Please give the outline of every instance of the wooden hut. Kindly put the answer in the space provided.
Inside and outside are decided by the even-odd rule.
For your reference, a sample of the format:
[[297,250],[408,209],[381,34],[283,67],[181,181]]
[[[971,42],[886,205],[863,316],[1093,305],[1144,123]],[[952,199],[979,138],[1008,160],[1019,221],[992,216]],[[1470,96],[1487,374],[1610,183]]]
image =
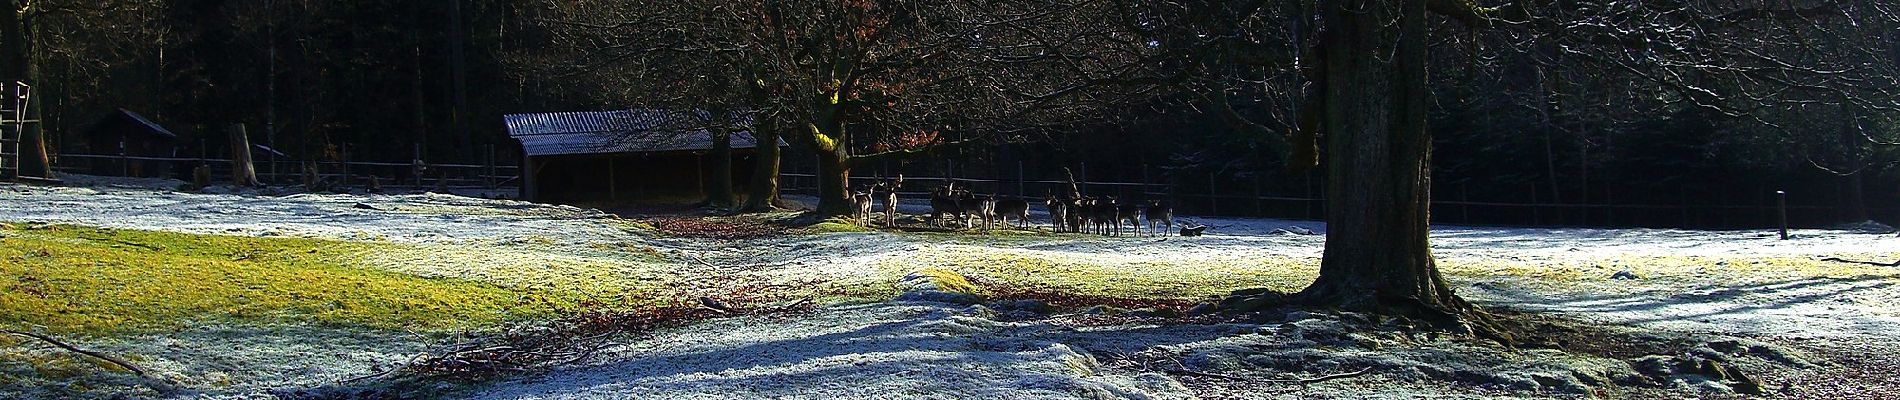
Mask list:
[[100,159],[91,161],[88,173],[99,175],[115,175],[141,177],[174,177],[174,162],[149,159],[154,158],[173,158],[179,155],[179,136],[139,113],[120,108],[99,121],[86,131],[85,136],[91,152],[100,155],[120,156],[113,160]]
[[[711,158],[712,134],[704,128],[704,111],[640,110],[511,114],[504,117],[510,135],[520,143],[523,156],[521,198],[532,201],[593,205],[616,204],[688,204],[704,201],[709,180],[717,178],[707,175],[717,160]],[[751,179],[751,160],[757,145],[750,132],[739,130],[731,134],[732,159],[731,178],[739,191]],[[733,119],[742,127],[749,116],[737,115]]]

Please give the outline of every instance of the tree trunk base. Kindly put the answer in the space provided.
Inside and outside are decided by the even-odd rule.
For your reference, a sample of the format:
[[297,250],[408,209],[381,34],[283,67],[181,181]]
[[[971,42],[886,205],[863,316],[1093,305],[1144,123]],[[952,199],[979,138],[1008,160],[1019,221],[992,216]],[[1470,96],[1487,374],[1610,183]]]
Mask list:
[[1495,341],[1503,345],[1514,347],[1518,344],[1516,331],[1500,323],[1501,319],[1455,295],[1449,295],[1427,300],[1414,297],[1382,296],[1366,290],[1344,290],[1318,286],[1312,286],[1301,292],[1289,294],[1262,289],[1250,289],[1237,291],[1221,300],[1217,305],[1207,305],[1205,309],[1226,313],[1248,313],[1287,308],[1345,311],[1398,319],[1409,322],[1404,324],[1418,328]]

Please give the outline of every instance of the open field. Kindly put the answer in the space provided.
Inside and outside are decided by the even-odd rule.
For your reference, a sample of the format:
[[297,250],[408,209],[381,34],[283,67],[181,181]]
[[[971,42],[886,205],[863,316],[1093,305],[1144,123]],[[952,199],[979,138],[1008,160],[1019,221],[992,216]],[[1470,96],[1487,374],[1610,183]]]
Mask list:
[[[706,296],[750,307],[812,297],[825,306],[804,314],[723,318],[619,338],[596,357],[548,371],[442,388],[449,397],[528,398],[864,397],[897,394],[927,398],[1522,397],[1725,396],[1733,386],[1681,372],[1643,382],[1644,356],[1698,354],[1747,370],[1778,396],[1810,397],[1900,389],[1892,376],[1850,374],[1893,359],[1860,355],[1900,345],[1900,268],[1822,260],[1827,257],[1884,262],[1900,257],[1900,239],[1888,233],[1804,229],[1785,242],[1764,231],[1437,228],[1433,241],[1443,269],[1462,294],[1484,305],[1562,318],[1579,341],[1643,338],[1672,345],[1569,351],[1508,349],[1392,331],[1362,332],[1346,329],[1357,317],[1303,313],[1221,320],[1168,318],[1195,303],[1247,287],[1295,291],[1314,278],[1323,242],[1323,224],[1298,221],[1202,219],[1214,228],[1206,238],[1107,237],[1013,232],[999,234],[863,232],[839,227],[790,228],[747,239],[707,239],[654,228],[665,221],[619,217],[579,208],[433,194],[270,196],[180,193],[129,182],[104,181],[90,187],[0,186],[1,328],[41,331],[139,363],[178,387],[162,392],[129,375],[19,337],[0,337],[0,397],[221,396],[282,395],[376,373],[464,331],[540,321],[581,309],[643,310],[678,305]],[[1057,310],[1024,310],[1008,302],[975,305],[887,301],[905,293],[898,281],[924,268],[966,276],[977,295],[1048,300]],[[1372,368],[1367,375],[1304,386],[1261,382]],[[1126,313],[1094,304],[1156,309]],[[1184,369],[1256,381],[1183,374]]]

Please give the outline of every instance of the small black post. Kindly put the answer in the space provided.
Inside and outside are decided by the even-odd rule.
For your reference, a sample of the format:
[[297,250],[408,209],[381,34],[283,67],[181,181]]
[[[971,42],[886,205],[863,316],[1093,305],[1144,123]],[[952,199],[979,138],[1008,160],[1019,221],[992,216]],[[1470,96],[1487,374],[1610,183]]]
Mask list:
[[1779,235],[1781,240],[1786,240],[1789,238],[1786,202],[1786,191],[1777,190],[1777,208],[1779,228]]

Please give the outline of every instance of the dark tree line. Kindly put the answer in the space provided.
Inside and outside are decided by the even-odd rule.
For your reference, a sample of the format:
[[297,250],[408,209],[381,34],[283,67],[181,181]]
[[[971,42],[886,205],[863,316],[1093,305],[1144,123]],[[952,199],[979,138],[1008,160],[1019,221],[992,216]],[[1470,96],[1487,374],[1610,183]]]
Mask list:
[[[217,0],[61,1],[16,1],[20,35],[7,37],[4,44],[28,56],[4,58],[21,72],[5,71],[7,81],[26,81],[37,87],[50,153],[114,153],[117,149],[89,149],[80,135],[93,124],[121,107],[144,114],[185,137],[186,155],[223,155],[223,127],[234,122],[249,125],[254,143],[271,146],[297,159],[406,160],[418,151],[427,160],[474,162],[490,144],[511,155],[498,115],[535,109],[562,109],[592,106],[585,98],[553,90],[505,68],[504,56],[535,32],[525,32],[520,3],[500,0],[459,0],[444,2],[370,1],[332,2],[292,0],[231,1]],[[200,147],[199,140],[217,138]]]

